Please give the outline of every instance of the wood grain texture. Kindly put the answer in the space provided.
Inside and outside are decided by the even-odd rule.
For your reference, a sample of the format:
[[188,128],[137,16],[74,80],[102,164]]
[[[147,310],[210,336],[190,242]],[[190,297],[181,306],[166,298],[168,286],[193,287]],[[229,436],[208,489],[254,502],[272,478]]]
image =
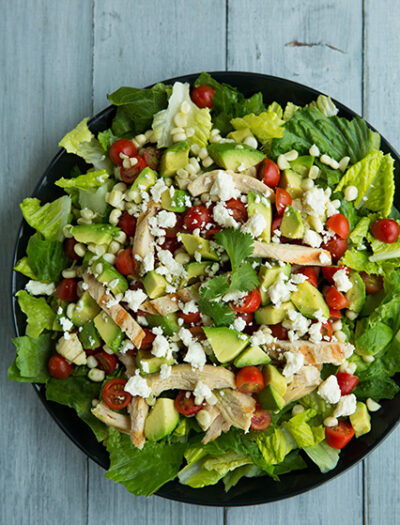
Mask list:
[[[400,30],[400,3],[385,0],[377,3],[367,0],[365,4],[365,26],[364,115],[391,143],[398,150],[400,146],[400,123],[397,109],[400,105],[400,96],[398,88],[400,81],[400,70],[397,66],[400,61],[399,34]],[[377,525],[395,524],[400,523],[400,505],[399,490],[400,468],[399,454],[400,446],[400,431],[398,427],[393,433],[366,461],[366,475],[365,484],[366,488],[365,501],[366,523]]]
[[90,112],[91,74],[91,38],[87,34],[91,15],[90,2],[84,5],[78,0],[60,2],[32,1],[2,2],[0,61],[1,106],[0,139],[2,146],[0,207],[2,248],[0,254],[0,273],[2,296],[0,310],[3,363],[0,379],[0,469],[0,491],[2,495],[0,506],[0,523],[28,525],[35,524],[74,523],[78,525],[86,523],[86,459],[49,417],[29,384],[7,383],[6,370],[13,360],[15,352],[11,342],[13,335],[9,297],[9,281],[12,253],[17,231],[21,218],[18,203],[32,191],[57,148],[58,139],[84,115]]

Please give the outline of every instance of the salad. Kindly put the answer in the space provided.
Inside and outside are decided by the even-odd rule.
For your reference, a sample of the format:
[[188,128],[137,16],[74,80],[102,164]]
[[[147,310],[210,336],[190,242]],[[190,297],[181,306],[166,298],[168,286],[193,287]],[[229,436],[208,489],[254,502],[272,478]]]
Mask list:
[[220,83],[204,72],[191,87],[188,83],[158,84],[149,89],[122,87],[107,97],[117,108],[110,128],[93,135],[84,119],[59,144],[78,159],[74,170],[55,182],[55,200],[46,203],[28,197],[20,204],[24,219],[33,229],[25,254],[13,268],[27,277],[25,288],[16,293],[19,307],[27,318],[26,335],[14,339],[17,355],[7,374],[11,380],[46,384],[46,399],[73,407],[111,454],[107,476],[135,494],[149,496],[171,479],[196,488],[223,482],[226,492],[244,477],[270,476],[278,482],[283,474],[315,465],[324,473],[336,468],[341,449],[371,430],[371,412],[380,410],[380,400],[393,398],[400,389],[393,377],[400,369],[400,215],[394,207],[394,161],[380,150],[380,137],[360,118],[341,118],[331,98],[322,95],[305,107],[263,100],[261,92],[247,98],[234,87]]

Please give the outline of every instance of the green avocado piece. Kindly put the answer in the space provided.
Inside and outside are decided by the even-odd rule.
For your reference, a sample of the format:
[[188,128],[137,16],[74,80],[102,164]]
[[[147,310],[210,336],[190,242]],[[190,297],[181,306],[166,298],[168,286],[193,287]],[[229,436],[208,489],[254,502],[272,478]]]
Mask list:
[[179,422],[180,416],[174,405],[174,399],[164,398],[158,398],[146,419],[145,424],[145,437],[150,441],[157,441],[165,437],[174,431]]
[[150,299],[155,299],[165,294],[166,288],[168,283],[165,278],[161,275],[152,270],[145,275],[142,282],[146,292]]
[[170,336],[177,332],[180,328],[178,321],[178,317],[176,313],[170,313],[165,315],[156,314],[152,314],[146,317],[148,324],[151,328],[159,326],[163,329],[164,334]]
[[[129,287],[127,279],[111,264],[104,259],[100,257],[92,266],[92,271],[96,276],[97,280],[102,283],[106,284],[109,289],[116,295],[120,293],[124,293]],[[98,272],[99,262],[104,270],[100,274],[96,275],[97,270]]]
[[271,238],[272,211],[271,201],[262,195],[250,192],[248,195],[248,200],[247,211],[249,217],[258,214],[262,215],[266,221],[266,226],[261,236],[263,241],[270,242]]
[[245,139],[249,137],[255,137],[249,128],[242,128],[231,132],[227,135],[227,138],[235,140],[235,142],[240,143],[244,142]]
[[142,202],[142,197],[141,195],[143,191],[146,191],[153,186],[154,186],[157,180],[157,173],[149,167],[145,167],[140,173],[131,186],[127,195],[128,199],[138,204],[138,203]]
[[264,382],[266,386],[269,385],[274,387],[278,394],[282,396],[286,393],[287,387],[287,380],[279,371],[274,365],[267,364],[263,369]]
[[272,385],[267,385],[258,395],[258,399],[261,406],[263,410],[272,411],[279,411],[284,407],[286,403],[283,398]]
[[172,197],[171,194],[171,188],[164,191],[161,197],[161,204],[163,209],[173,212],[180,213],[184,212],[187,208],[186,203],[186,199],[190,196],[186,191],[177,189],[173,189]]
[[314,157],[310,155],[303,155],[305,156],[300,156],[295,159],[296,160],[290,162],[291,169],[302,176],[304,176],[308,173],[309,169],[313,166],[314,162]]
[[293,305],[290,301],[280,305],[279,307],[275,307],[271,305],[265,306],[258,309],[254,314],[254,318],[257,324],[275,325],[282,322],[287,316],[287,311],[294,309]]
[[282,271],[288,278],[291,273],[291,264],[286,264],[283,266],[276,265],[264,266],[260,267],[258,276],[260,282],[260,286],[259,290],[261,295],[261,304],[266,305],[271,302],[269,296],[267,292],[268,288],[276,281],[281,273]]
[[82,260],[82,265],[84,268],[88,268],[94,262],[96,258],[96,255],[88,250],[85,254]]
[[160,166],[160,175],[164,177],[169,177],[174,175],[179,169],[183,168],[187,165],[189,161],[189,157],[190,145],[185,141],[181,141],[169,147],[164,153],[161,159]]
[[246,334],[242,334],[232,329],[225,327],[203,327],[204,332],[213,350],[216,357],[220,363],[225,363],[231,361],[237,357],[248,344],[249,338]]
[[227,170],[238,171],[239,167],[241,172],[260,163],[266,156],[265,154],[244,144],[232,143],[216,143],[208,146],[208,152],[210,156],[218,166]]
[[96,329],[93,321],[88,321],[82,328],[82,329],[78,334],[79,339],[82,345],[85,350],[98,348],[101,344],[100,336]]
[[80,298],[76,304],[75,308],[72,313],[71,320],[76,326],[84,326],[87,322],[91,320],[97,315],[100,310],[99,306],[97,304],[87,291],[85,291]]
[[316,320],[315,313],[320,310],[325,318],[329,318],[329,308],[325,301],[322,293],[308,281],[306,281],[297,285],[297,290],[291,294],[290,299],[303,316]]
[[119,348],[124,337],[124,335],[122,331],[119,327],[111,318],[106,312],[101,312],[93,319],[94,325],[101,337],[104,341],[114,352],[118,352]]
[[191,234],[181,233],[180,236],[182,242],[185,248],[189,255],[194,256],[195,251],[199,253],[203,259],[207,259],[217,261],[219,260],[219,257],[215,250],[211,248],[210,241],[201,237]]
[[136,365],[140,368],[141,372],[145,374],[150,373],[156,373],[160,371],[161,365],[165,364],[170,365],[174,365],[174,359],[171,357],[170,359],[158,357],[156,357],[149,351],[139,349],[136,355]]
[[211,267],[213,263],[205,261],[200,262],[193,262],[189,263],[185,266],[186,276],[182,280],[180,284],[180,288],[182,288],[192,284],[198,281],[200,277],[205,276],[206,274],[206,270]]
[[305,230],[304,223],[300,213],[291,206],[287,206],[285,210],[280,228],[282,235],[288,238],[295,239],[300,239],[304,236]]
[[103,245],[108,245],[113,239],[121,231],[118,227],[108,224],[90,224],[86,225],[77,225],[69,227],[69,231],[74,238],[79,242],[87,244],[91,243]]
[[234,361],[234,366],[240,368],[248,366],[255,366],[268,364],[270,362],[270,358],[266,352],[262,350],[259,346],[250,346],[240,353],[238,357]]
[[286,169],[282,175],[280,181],[280,186],[288,192],[293,199],[299,198],[303,195],[304,191],[302,187],[302,176],[298,173],[297,173],[290,169]]
[[355,433],[356,438],[357,438],[371,431],[371,419],[367,407],[363,402],[357,401],[356,411],[350,416],[350,421]]
[[359,273],[354,271],[351,271],[349,279],[353,286],[345,295],[349,302],[349,309],[357,313],[361,311],[365,303],[366,299],[366,289],[365,284]]

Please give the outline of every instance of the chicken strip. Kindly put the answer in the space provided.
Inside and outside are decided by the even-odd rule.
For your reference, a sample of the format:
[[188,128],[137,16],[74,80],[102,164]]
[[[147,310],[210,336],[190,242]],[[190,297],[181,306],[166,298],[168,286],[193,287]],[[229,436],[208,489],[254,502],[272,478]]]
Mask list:
[[147,255],[154,252],[154,237],[151,232],[151,228],[149,222],[150,219],[155,216],[160,206],[152,201],[150,201],[147,206],[146,210],[140,214],[137,220],[132,250],[134,256],[137,255],[143,260]]
[[190,286],[192,287],[183,288],[175,293],[169,294],[153,300],[145,302],[140,305],[140,310],[152,314],[158,314],[165,315],[181,310],[177,302],[181,302],[185,303],[198,298],[198,294],[196,292],[196,285]]
[[264,243],[256,240],[253,244],[253,250],[252,257],[256,257],[269,258],[293,264],[303,265],[324,266],[329,266],[332,264],[331,255],[329,251],[319,248],[315,248],[291,244],[284,244]]
[[207,404],[195,415],[196,419],[199,425],[202,429],[204,431],[208,430],[213,422],[217,417],[220,413],[218,409],[213,405]]
[[255,409],[255,400],[250,396],[232,389],[227,388],[214,392],[218,400],[216,406],[220,411],[225,420],[231,425],[247,431],[250,427],[251,419]]
[[201,441],[204,445],[214,440],[218,437],[224,432],[225,433],[231,428],[231,424],[227,422],[220,413],[213,421],[206,433]]
[[320,370],[316,366],[308,365],[301,368],[299,372],[293,375],[293,380],[289,384],[286,392],[283,397],[287,405],[287,403],[297,400],[310,393],[321,383]]
[[354,350],[354,346],[349,343],[327,342],[313,343],[309,341],[304,341],[300,340],[292,342],[288,341],[281,341],[279,340],[264,346],[268,354],[273,357],[279,359],[282,353],[290,351],[291,352],[301,352],[304,356],[304,364],[309,365],[315,365],[327,363],[337,365],[343,364],[344,360],[351,356]]
[[129,416],[114,411],[107,406],[105,402],[100,401],[95,408],[91,409],[92,414],[108,426],[110,426],[121,432],[128,434],[130,433],[131,425]]
[[144,431],[145,427],[145,422],[149,411],[149,407],[146,401],[142,397],[134,396],[128,406],[128,411],[130,415],[130,422],[131,426],[130,431],[130,437],[132,442],[137,448],[142,449],[146,440]]

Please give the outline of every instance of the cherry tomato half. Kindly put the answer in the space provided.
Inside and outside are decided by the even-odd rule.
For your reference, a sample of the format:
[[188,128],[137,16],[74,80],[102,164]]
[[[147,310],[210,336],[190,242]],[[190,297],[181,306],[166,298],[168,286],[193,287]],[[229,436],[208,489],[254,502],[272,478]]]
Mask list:
[[349,302],[347,298],[340,292],[339,292],[335,286],[331,286],[327,288],[324,294],[325,300],[329,307],[338,310],[349,307]]
[[118,410],[124,408],[128,406],[132,398],[131,394],[125,391],[124,389],[127,382],[125,379],[120,378],[116,378],[111,380],[107,382],[103,389],[103,398],[105,402],[110,408],[114,410]]
[[360,275],[363,280],[366,287],[366,293],[371,294],[375,294],[379,292],[383,289],[383,280],[382,276],[377,275],[373,274],[368,274],[365,272],[360,272]]
[[109,155],[111,160],[114,164],[118,166],[122,166],[123,161],[123,157],[121,158],[120,154],[125,155],[130,158],[136,155],[137,151],[137,147],[135,145],[131,140],[127,139],[121,139],[114,142],[111,146],[109,150]]
[[329,308],[330,319],[336,321],[334,320],[338,320],[342,318],[342,314],[341,314],[340,310],[335,309],[331,308]]
[[273,325],[269,325],[269,327],[273,336],[279,340],[288,340],[288,329],[287,329],[280,323]]
[[121,180],[127,184],[131,184],[135,181],[137,177],[141,172],[147,165],[143,158],[136,154],[137,163],[133,166],[129,168],[120,167],[120,176]]
[[188,231],[193,231],[198,228],[203,231],[207,224],[211,222],[211,215],[209,210],[206,206],[202,205],[198,205],[190,208],[185,212],[184,217],[184,225]]
[[322,336],[326,341],[325,337],[326,338],[329,340],[330,340],[333,334],[333,328],[332,324],[329,320],[324,323],[322,323],[321,328],[321,332]]
[[349,223],[346,217],[342,213],[338,213],[328,218],[326,225],[342,239],[347,239],[349,235],[350,229]]
[[275,188],[279,183],[281,174],[278,166],[275,162],[270,159],[266,158],[258,165],[257,173],[258,171],[258,177],[263,183],[271,188]]
[[322,267],[322,272],[324,279],[329,283],[334,285],[334,281],[333,277],[337,271],[342,270],[346,270],[346,273],[348,277],[350,273],[350,268],[343,266],[331,266],[327,267]]
[[141,342],[140,349],[147,350],[149,350],[152,346],[154,340],[156,336],[147,328],[143,328],[145,335]]
[[255,312],[259,307],[261,303],[261,297],[260,293],[258,289],[254,289],[253,291],[249,292],[247,296],[244,299],[239,305],[232,304],[230,305],[233,310],[237,312],[242,313]]
[[131,248],[127,248],[119,252],[115,260],[115,266],[119,272],[123,275],[131,275],[135,274],[136,264]]
[[117,365],[117,360],[115,356],[116,355],[106,353],[105,351],[101,351],[97,353],[96,352],[95,357],[98,362],[98,367],[102,370],[108,375],[112,374],[115,370]]
[[341,449],[345,447],[354,436],[355,432],[351,424],[347,421],[341,420],[336,427],[325,427],[325,435],[327,444],[333,448],[337,449]]
[[380,241],[390,244],[396,242],[399,236],[400,230],[399,224],[395,220],[391,219],[380,219],[373,223],[371,227],[371,231],[374,237]]
[[322,248],[328,250],[331,254],[333,262],[337,262],[344,254],[347,249],[347,240],[343,239],[337,235],[336,235],[321,246]]
[[280,229],[283,217],[278,215],[273,219],[271,227],[271,233],[274,234],[275,230]]
[[290,195],[287,191],[283,189],[278,187],[276,190],[276,200],[275,202],[277,213],[282,216],[287,206],[292,204],[292,199]]
[[78,245],[78,242],[73,238],[66,238],[63,243],[63,245],[64,251],[67,257],[71,260],[81,260],[81,257],[75,252],[74,248],[77,243]]
[[222,231],[222,228],[218,227],[214,227],[207,230],[206,230],[205,234],[205,238],[208,239],[213,239],[214,235],[219,232]]
[[142,154],[142,156],[147,166],[154,170],[157,170],[158,168],[161,156],[161,151],[156,148],[152,146],[150,146],[145,148]]
[[251,425],[250,425],[253,430],[265,430],[271,424],[271,419],[270,412],[263,410],[258,402],[256,402],[255,410],[253,415],[251,419]]
[[254,313],[252,312],[239,312],[241,313],[237,313],[236,318],[240,318],[244,320],[246,323],[248,325],[252,323],[253,323],[254,317]]
[[130,215],[127,211],[123,211],[121,215],[119,220],[118,225],[126,234],[129,237],[133,237],[135,233],[137,220],[134,216]]
[[77,292],[77,280],[73,278],[64,278],[58,285],[55,291],[56,296],[63,301],[70,302],[76,301],[78,299]]
[[194,324],[200,322],[201,318],[200,310],[196,312],[193,312],[185,314],[186,313],[180,312],[179,311],[178,316],[187,324]]
[[191,98],[194,103],[200,108],[213,108],[214,105],[213,100],[215,93],[214,89],[208,85],[201,85],[194,88],[191,93]]
[[318,286],[318,281],[317,274],[315,270],[312,266],[307,266],[299,270],[299,274],[300,273],[306,276],[308,280],[313,286],[317,288]]
[[225,207],[231,210],[231,215],[233,219],[239,222],[246,222],[248,218],[248,215],[246,207],[244,203],[239,199],[230,199],[230,200],[226,202]]
[[74,364],[70,363],[61,355],[56,353],[49,358],[48,365],[48,370],[51,376],[57,379],[65,379],[71,375],[74,369]]
[[189,391],[181,390],[177,395],[175,399],[174,404],[175,408],[183,415],[187,417],[192,417],[203,408],[203,404],[197,405],[195,403],[195,399],[193,393]]
[[359,378],[356,376],[349,373],[343,372],[338,372],[336,375],[337,381],[342,395],[347,395],[351,393],[359,382]]
[[248,367],[241,368],[237,374],[235,380],[236,386],[239,391],[245,393],[256,393],[261,392],[264,388],[264,380],[263,375],[259,369],[255,366],[246,366]]

